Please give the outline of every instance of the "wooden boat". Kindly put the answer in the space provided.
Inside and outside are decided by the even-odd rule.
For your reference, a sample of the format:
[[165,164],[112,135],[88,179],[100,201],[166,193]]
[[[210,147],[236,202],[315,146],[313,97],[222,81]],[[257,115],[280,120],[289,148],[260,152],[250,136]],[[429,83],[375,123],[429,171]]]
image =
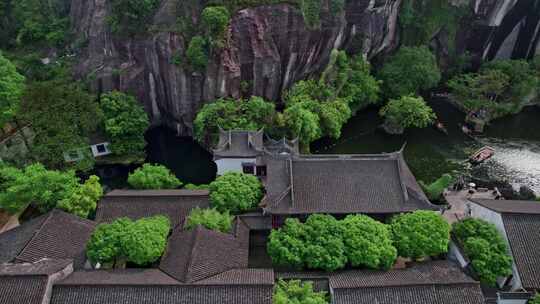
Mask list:
[[448,131],[447,129],[442,122],[437,122],[435,125],[435,126],[437,129],[438,130],[447,135],[448,135]]
[[491,158],[495,153],[495,149],[489,146],[484,146],[469,157],[469,161],[474,165],[480,164],[481,163]]

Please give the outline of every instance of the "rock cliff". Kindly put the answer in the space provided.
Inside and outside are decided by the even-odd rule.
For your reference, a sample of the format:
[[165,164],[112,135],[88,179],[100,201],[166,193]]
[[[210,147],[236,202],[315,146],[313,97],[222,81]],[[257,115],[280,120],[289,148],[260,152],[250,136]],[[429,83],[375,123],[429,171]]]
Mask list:
[[[398,17],[402,0],[348,0],[342,16],[322,15],[322,25],[320,30],[311,30],[306,27],[300,9],[288,4],[269,5],[243,9],[234,14],[229,25],[225,47],[219,52],[212,54],[206,70],[202,72],[194,72],[180,65],[174,63],[177,56],[183,56],[188,42],[177,26],[179,20],[189,20],[196,24],[206,0],[163,0],[146,34],[129,37],[119,37],[111,33],[107,22],[108,0],[72,0],[71,13],[73,29],[78,35],[78,42],[81,46],[75,71],[78,76],[89,75],[94,89],[99,92],[117,89],[134,93],[144,104],[153,124],[164,124],[175,129],[180,135],[191,135],[193,118],[204,102],[227,96],[240,97],[244,94],[255,94],[271,100],[278,100],[281,92],[295,82],[321,71],[329,60],[330,51],[334,48],[343,48],[370,58],[390,53],[399,45]],[[473,0],[468,4],[474,16],[459,39],[463,41],[463,50],[467,49],[485,58],[524,56],[540,51],[539,36],[539,10],[533,11],[540,1],[528,0]],[[440,39],[440,33],[434,33],[434,39]]]

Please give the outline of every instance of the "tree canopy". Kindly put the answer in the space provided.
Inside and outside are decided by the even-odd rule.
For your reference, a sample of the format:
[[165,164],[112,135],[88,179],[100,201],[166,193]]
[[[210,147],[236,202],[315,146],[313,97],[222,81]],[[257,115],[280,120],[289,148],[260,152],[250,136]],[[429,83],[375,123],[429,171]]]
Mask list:
[[256,207],[259,203],[263,196],[262,185],[258,178],[253,175],[234,172],[228,172],[221,176],[211,183],[209,187],[210,191],[210,200],[212,207],[213,207],[222,212],[230,212],[234,214],[249,210]]
[[209,60],[208,56],[208,43],[203,37],[199,36],[194,36],[190,41],[187,48],[186,52],[186,56],[189,63],[194,70],[199,71],[203,71],[205,70]]
[[86,92],[79,83],[62,80],[53,80],[55,81],[36,82],[29,86],[24,95],[21,106],[21,117],[31,123],[35,136],[31,148],[31,155],[38,161],[50,168],[61,169],[72,166],[76,169],[90,169],[93,165],[93,158],[86,157],[83,162],[67,163],[64,158],[64,153],[79,149],[87,156],[91,154],[88,148],[89,142],[88,137],[96,130],[101,120],[102,113],[94,96]]
[[109,224],[101,224],[97,226],[90,239],[87,245],[86,253],[89,259],[94,263],[110,264],[115,263],[131,262],[140,265],[146,265],[157,261],[161,256],[165,249],[170,228],[170,222],[168,218],[164,216],[156,216],[133,221],[127,218],[121,218],[116,220]]
[[426,103],[422,97],[402,96],[401,98],[390,100],[380,111],[380,115],[385,118],[385,126],[387,130],[397,130],[396,133],[401,133],[404,129],[412,127],[424,128],[433,123],[436,118],[436,115],[431,108]]
[[220,99],[212,103],[206,104],[203,107],[198,113],[194,122],[194,133],[195,137],[199,142],[207,144],[216,143],[219,132],[219,128],[226,130],[248,130],[255,131],[266,127],[271,128],[274,117],[276,113],[274,104],[266,101],[260,97],[253,96],[247,100],[241,99],[237,100],[229,99]]
[[396,98],[412,94],[417,94],[421,91],[431,89],[438,85],[441,78],[441,74],[437,64],[436,58],[426,46],[414,47],[409,47],[405,46],[400,48],[397,53],[388,60],[383,66],[378,75],[383,82],[383,91],[388,98]]
[[0,207],[12,214],[20,212],[30,205],[37,207],[40,212],[46,212],[56,207],[63,209],[68,212],[75,214],[82,217],[86,217],[95,210],[97,201],[100,199],[103,192],[97,176],[91,176],[84,184],[80,184],[73,171],[64,172],[55,170],[47,170],[42,164],[33,164],[21,169],[8,166],[0,165]]
[[208,209],[202,209],[197,207],[191,210],[186,222],[186,228],[191,229],[197,226],[197,225],[201,225],[209,229],[226,233],[230,232],[232,227],[233,219],[234,217],[230,215],[227,211],[222,213],[214,208]]
[[111,14],[108,19],[109,24],[114,32],[121,32],[131,34],[139,32],[145,29],[148,20],[160,3],[160,0],[111,0]]
[[128,183],[132,188],[139,189],[174,189],[180,187],[182,183],[168,168],[162,165],[152,164],[143,164],[143,167],[137,168],[134,172],[129,174],[128,179]]
[[0,51],[0,128],[4,126],[8,122],[14,119],[19,110],[20,102],[25,86],[25,78],[18,73],[14,64],[6,58],[5,58]]
[[101,107],[105,116],[104,124],[104,128],[107,135],[111,140],[111,150],[114,155],[144,156],[144,150],[146,143],[143,135],[149,126],[149,119],[146,113],[142,107],[133,96],[120,92],[114,91],[101,96]]
[[328,302],[326,292],[315,292],[313,289],[313,283],[308,281],[309,282],[302,282],[299,280],[292,280],[286,281],[282,279],[279,279],[274,288],[272,300],[272,304],[292,304],[290,303],[299,304],[327,304]]
[[343,220],[337,220],[332,216],[315,214],[308,217],[305,223],[301,223],[298,219],[292,218],[287,219],[284,226],[271,232],[267,246],[268,253],[276,265],[282,265],[300,269],[306,268],[333,271],[344,268],[348,262],[353,266],[361,266],[376,269],[387,269],[391,267],[397,257],[397,251],[392,244],[392,236],[388,227],[384,224],[376,221],[364,215],[349,215]]
[[436,256],[447,252],[450,238],[450,226],[442,216],[436,212],[420,210],[412,213],[402,214],[393,218],[390,224],[393,236],[394,244],[398,251],[398,255],[404,257],[409,257],[415,259],[432,256]]
[[461,221],[454,223],[452,227],[452,233],[462,245],[466,254],[471,261],[473,269],[479,277],[481,282],[495,286],[497,278],[507,276],[512,273],[512,259],[508,253],[509,249],[505,241],[494,225],[481,219],[468,218]]
[[217,41],[221,40],[223,36],[228,24],[230,20],[230,14],[227,8],[223,6],[209,6],[204,9],[201,15],[201,21],[203,26],[205,30],[210,36],[213,41]]

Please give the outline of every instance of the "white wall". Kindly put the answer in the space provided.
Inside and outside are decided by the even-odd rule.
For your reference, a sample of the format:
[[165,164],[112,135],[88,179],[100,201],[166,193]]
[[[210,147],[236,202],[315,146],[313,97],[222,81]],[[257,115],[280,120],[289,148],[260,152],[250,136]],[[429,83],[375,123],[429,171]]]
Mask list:
[[[110,154],[111,154],[110,148],[109,147],[109,143],[107,142],[102,143],[93,145],[91,145],[91,147],[92,153],[94,157],[104,156]],[[98,145],[103,145],[101,144],[105,145],[105,147],[106,151],[102,153],[99,152],[97,148]]]
[[257,159],[253,158],[224,158],[222,159],[216,160],[215,162],[217,166],[217,176],[222,175],[227,172],[243,172],[242,165],[242,163],[251,163],[255,164]]
[[452,241],[450,243],[448,255],[450,259],[458,262],[461,268],[465,268],[468,264],[468,263],[463,256],[457,245]]
[[[498,213],[489,209],[471,202],[469,205],[471,212],[471,216],[475,218],[480,218],[495,225],[497,229],[501,234],[505,240],[510,249],[510,246],[502,218],[502,216]],[[519,290],[522,288],[521,282],[517,268],[515,262],[513,262],[512,269],[513,274],[513,278],[511,283],[512,291]],[[503,282],[500,279],[499,283]],[[514,255],[510,252],[512,256]]]

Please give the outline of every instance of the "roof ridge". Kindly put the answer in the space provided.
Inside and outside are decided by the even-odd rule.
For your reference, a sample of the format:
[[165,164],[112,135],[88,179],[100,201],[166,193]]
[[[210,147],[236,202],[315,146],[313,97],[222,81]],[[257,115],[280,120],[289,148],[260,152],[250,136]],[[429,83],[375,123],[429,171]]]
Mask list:
[[442,286],[465,285],[480,285],[480,282],[476,281],[471,281],[473,282],[442,282],[420,283],[414,283],[408,284],[408,283],[397,285],[398,284],[393,284],[383,285],[385,284],[377,285],[352,286],[342,287],[333,287],[331,286],[332,289],[350,289],[373,288],[377,288],[400,287],[408,287],[437,286]]
[[19,258],[19,257],[23,251],[24,252],[29,245],[34,239],[37,235],[43,228],[45,224],[49,221],[52,216],[54,209],[53,210],[48,212],[49,213],[42,215],[46,217],[36,230],[29,239],[24,246],[19,252],[16,256],[16,259],[27,262],[31,262],[32,261],[23,260]]
[[202,225],[198,224],[194,229],[193,227],[193,233],[191,241],[192,241],[191,246],[189,253],[189,256],[186,263],[186,271],[184,275],[184,281],[188,282],[188,278],[189,270],[191,267],[193,262],[193,258],[195,250],[195,245],[196,243],[202,228]]

